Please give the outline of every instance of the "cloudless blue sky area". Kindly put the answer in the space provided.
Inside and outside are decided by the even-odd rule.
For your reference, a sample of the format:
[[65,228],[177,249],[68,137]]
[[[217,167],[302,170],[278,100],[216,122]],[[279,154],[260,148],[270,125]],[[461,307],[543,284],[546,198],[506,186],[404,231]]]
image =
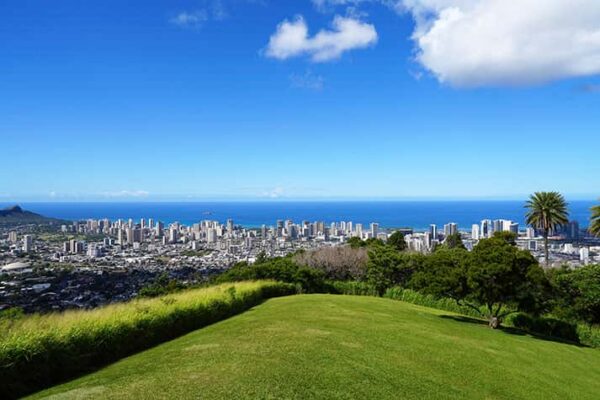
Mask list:
[[[330,27],[334,14],[344,15],[346,11],[318,12],[310,1],[150,1],[55,1],[3,0],[0,7],[0,201],[63,200],[93,200],[134,198],[179,200],[192,199],[322,198],[367,199],[392,198],[518,198],[537,190],[559,190],[571,198],[591,199],[600,195],[600,94],[582,90],[583,85],[600,83],[597,77],[563,80],[539,86],[474,89],[459,89],[443,85],[414,61],[413,22],[410,14],[399,15],[377,4],[363,5],[364,19],[377,28],[377,45],[344,53],[338,60],[318,64],[303,56],[280,61],[266,56],[264,50],[280,22],[302,14],[312,34]],[[170,21],[183,11],[206,10],[206,20],[199,26],[179,26]]]

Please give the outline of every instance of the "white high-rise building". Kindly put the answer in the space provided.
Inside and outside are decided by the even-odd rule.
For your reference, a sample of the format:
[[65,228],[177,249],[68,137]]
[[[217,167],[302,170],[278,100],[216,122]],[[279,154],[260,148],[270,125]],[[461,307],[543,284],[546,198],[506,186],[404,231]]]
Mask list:
[[590,260],[589,255],[589,248],[585,247],[581,247],[583,248],[580,248],[580,261],[585,265],[589,264]]
[[449,223],[445,225],[444,226],[444,236],[446,236],[446,237],[457,233],[457,224],[455,223]]
[[474,240],[479,240],[480,236],[480,228],[479,224],[473,224],[472,227],[471,234],[471,238]]
[[535,238],[535,229],[531,227],[528,227],[526,230],[526,237],[527,239],[531,239]]
[[437,225],[433,224],[430,225],[429,234],[432,241],[437,239],[437,234],[438,236],[437,229]]
[[23,238],[23,251],[27,253],[31,252],[33,249],[33,237],[30,235],[24,235]]
[[481,221],[480,238],[487,238],[491,237],[493,233],[492,224],[491,220],[487,219]]

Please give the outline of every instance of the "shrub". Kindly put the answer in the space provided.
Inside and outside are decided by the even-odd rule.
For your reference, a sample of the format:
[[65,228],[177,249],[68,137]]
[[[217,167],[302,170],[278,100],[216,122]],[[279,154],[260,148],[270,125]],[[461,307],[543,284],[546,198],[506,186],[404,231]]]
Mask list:
[[577,330],[577,325],[553,318],[545,317],[537,317],[522,313],[516,313],[508,316],[506,320],[506,324],[531,333],[560,338],[578,343],[580,340]]
[[374,286],[370,284],[365,282],[353,281],[328,281],[327,284],[327,292],[334,294],[352,295],[363,296],[378,296],[377,290]]
[[240,263],[218,276],[213,280],[218,283],[254,280],[274,280],[293,284],[298,286],[298,292],[305,293],[312,293],[324,291],[324,272],[313,268],[301,266],[295,263],[291,257],[282,257],[267,260],[261,263],[257,263],[250,265],[246,263]]
[[264,281],[220,285],[203,289],[190,290],[151,299],[139,299],[127,303],[115,304],[88,311],[71,311],[41,315],[33,315],[18,319],[0,339],[0,399],[15,398],[97,368],[108,363],[228,317],[258,304],[264,299],[294,293],[294,286],[289,284]]

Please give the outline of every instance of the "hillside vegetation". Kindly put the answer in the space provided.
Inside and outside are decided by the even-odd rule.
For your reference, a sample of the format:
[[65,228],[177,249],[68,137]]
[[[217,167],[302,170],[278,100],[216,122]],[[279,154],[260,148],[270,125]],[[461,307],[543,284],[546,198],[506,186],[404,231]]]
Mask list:
[[115,304],[93,310],[35,315],[0,321],[0,399],[15,398],[33,391],[92,370],[126,356],[244,311],[270,297],[293,293],[294,289],[292,285],[267,281],[224,284],[207,288],[189,290],[157,298],[136,300],[126,303]]
[[36,394],[31,398],[90,399],[183,399],[192,398],[215,399],[281,398],[303,399],[344,398],[367,399],[462,399],[597,399],[600,392],[600,355],[599,350],[535,338],[517,331],[489,329],[485,322],[442,311],[382,298],[315,294],[272,299],[246,312],[123,360],[92,374]]

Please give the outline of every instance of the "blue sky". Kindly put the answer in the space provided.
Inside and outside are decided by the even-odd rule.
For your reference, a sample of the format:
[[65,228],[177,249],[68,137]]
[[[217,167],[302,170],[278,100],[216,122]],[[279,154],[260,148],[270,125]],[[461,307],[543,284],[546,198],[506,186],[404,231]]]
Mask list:
[[[599,9],[596,1],[576,0],[585,11],[561,20],[550,14],[565,15],[564,2],[553,0],[547,18],[525,24],[554,35],[549,56],[548,43],[525,32],[507,8],[499,28],[487,23],[485,32],[474,31],[493,9],[493,1],[470,0],[338,0],[104,1],[98,2],[5,0],[0,5],[0,151],[4,167],[0,169],[0,201],[65,200],[119,200],[389,198],[520,198],[535,190],[559,190],[571,198],[591,199],[600,195],[600,64],[600,43],[589,40],[573,44],[574,37],[600,38]],[[538,0],[524,1],[534,9],[541,4]],[[496,44],[494,37],[508,38]]]

